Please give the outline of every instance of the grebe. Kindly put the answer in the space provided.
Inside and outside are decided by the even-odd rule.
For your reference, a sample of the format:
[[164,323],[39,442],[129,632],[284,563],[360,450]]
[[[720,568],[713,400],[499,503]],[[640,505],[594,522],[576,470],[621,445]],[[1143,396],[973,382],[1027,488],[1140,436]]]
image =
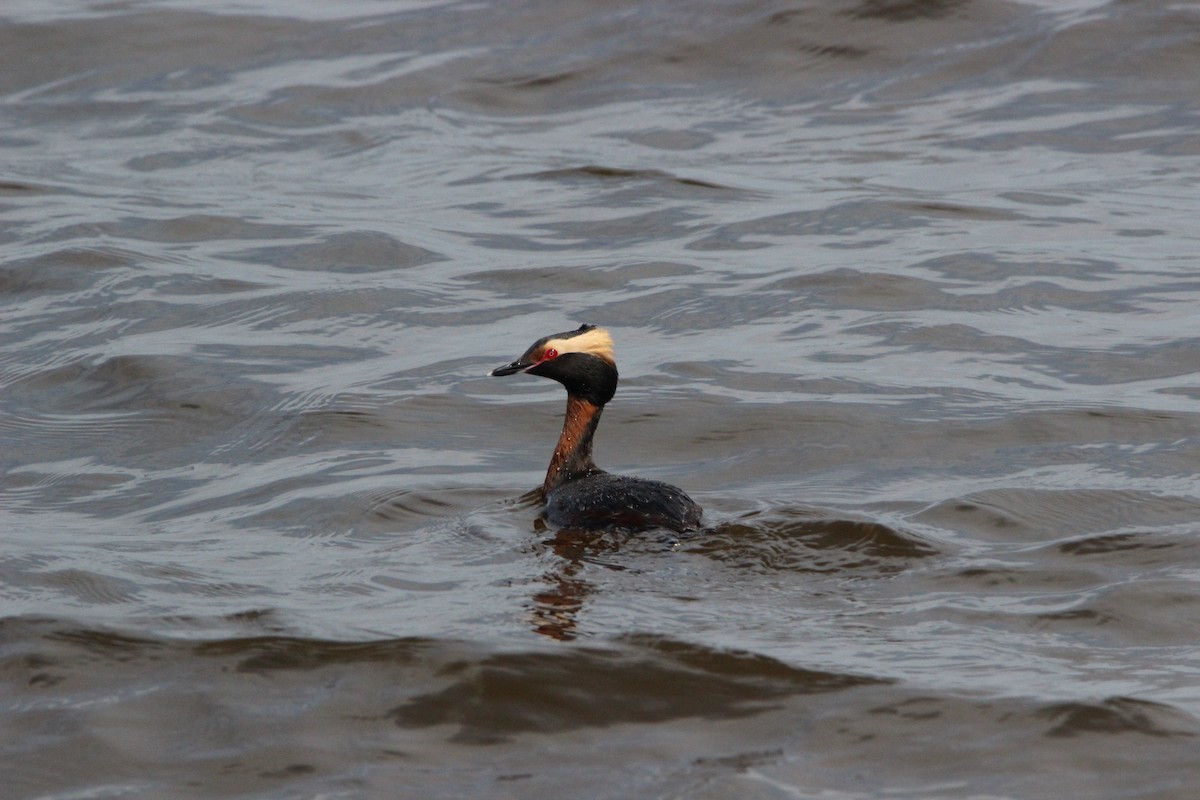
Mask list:
[[542,487],[545,518],[554,525],[570,528],[640,530],[659,527],[681,532],[698,529],[703,510],[681,490],[665,483],[633,477],[613,475],[597,467],[592,459],[592,441],[604,406],[614,395],[618,381],[611,336],[605,329],[585,324],[577,330],[550,335],[536,341],[519,359],[490,372],[493,377],[525,372],[554,379],[564,385],[568,394],[565,420]]

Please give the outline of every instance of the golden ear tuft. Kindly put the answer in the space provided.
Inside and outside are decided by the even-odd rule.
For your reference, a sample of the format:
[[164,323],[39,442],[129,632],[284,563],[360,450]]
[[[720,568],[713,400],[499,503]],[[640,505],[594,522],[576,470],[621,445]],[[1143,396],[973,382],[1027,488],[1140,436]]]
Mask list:
[[548,349],[553,348],[557,350],[560,355],[574,352],[590,354],[601,358],[611,363],[615,363],[612,337],[606,329],[590,326],[584,326],[589,329],[567,338],[558,338],[547,341],[544,346]]

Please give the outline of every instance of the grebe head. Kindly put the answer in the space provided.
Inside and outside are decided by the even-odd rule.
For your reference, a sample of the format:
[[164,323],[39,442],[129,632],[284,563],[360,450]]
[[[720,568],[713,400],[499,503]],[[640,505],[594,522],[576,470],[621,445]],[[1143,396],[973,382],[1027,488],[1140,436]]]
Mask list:
[[606,329],[585,324],[576,330],[554,334],[539,339],[516,360],[491,372],[491,376],[503,376],[523,372],[550,378],[562,383],[569,393],[579,396],[599,406],[606,404],[612,397],[616,389],[618,374],[614,359],[612,338]]

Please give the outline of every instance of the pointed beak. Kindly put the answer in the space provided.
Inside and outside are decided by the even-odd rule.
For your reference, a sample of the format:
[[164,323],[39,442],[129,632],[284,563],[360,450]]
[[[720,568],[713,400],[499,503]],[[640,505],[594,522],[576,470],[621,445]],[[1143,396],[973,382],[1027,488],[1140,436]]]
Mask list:
[[519,359],[509,364],[495,369],[489,374],[493,377],[511,375],[529,368],[532,364]]

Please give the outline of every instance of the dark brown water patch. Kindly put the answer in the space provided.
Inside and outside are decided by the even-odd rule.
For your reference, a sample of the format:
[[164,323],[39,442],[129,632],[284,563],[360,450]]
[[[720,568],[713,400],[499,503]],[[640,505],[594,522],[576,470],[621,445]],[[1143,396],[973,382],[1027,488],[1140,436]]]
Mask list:
[[630,641],[632,648],[616,651],[577,649],[565,652],[526,654],[497,654],[476,662],[454,665],[454,683],[439,692],[421,695],[392,710],[389,715],[401,727],[458,726],[453,741],[471,744],[495,744],[517,734],[532,732],[547,733],[631,723],[650,724],[691,717],[716,720],[751,716],[777,707],[784,699],[794,695],[837,691],[881,682],[863,677],[799,669],[760,655],[716,650],[658,637],[638,637]]
[[42,628],[41,637],[47,642],[64,644],[77,654],[85,657],[124,663],[144,658],[156,658],[170,649],[164,643],[153,639],[105,629],[76,627],[53,620],[29,619],[14,620],[13,632],[25,633],[31,628]]
[[1101,554],[1120,553],[1130,551],[1171,549],[1178,546],[1180,542],[1166,541],[1151,534],[1123,533],[1095,536],[1060,544],[1057,549],[1064,554],[1087,556]]
[[807,44],[800,47],[803,52],[822,57],[845,59],[859,59],[867,57],[871,51],[865,48],[844,44],[827,44],[823,45],[815,44]]
[[1072,737],[1096,734],[1110,735],[1133,734],[1160,737],[1195,736],[1200,734],[1200,721],[1170,706],[1129,697],[1112,697],[1098,703],[1075,702],[1050,705],[1038,711],[1036,716],[1053,724],[1044,734],[1050,737]]
[[290,764],[281,769],[277,770],[262,771],[258,773],[260,777],[270,779],[283,779],[306,775],[317,771],[317,767],[309,764]]
[[909,213],[917,215],[925,215],[942,218],[957,218],[969,220],[988,221],[1011,221],[1025,219],[1024,215],[1015,212],[1002,209],[960,205],[941,202],[923,202],[919,203],[897,203],[896,208],[903,213]]
[[480,83],[487,83],[501,85],[517,90],[526,89],[534,90],[552,87],[574,80],[578,77],[574,72],[566,71],[560,73],[527,77],[519,76],[500,79],[480,79]]
[[1053,195],[1040,192],[1012,191],[999,194],[998,197],[1017,203],[1041,206],[1063,206],[1081,204],[1081,198],[1062,195]]
[[756,767],[776,762],[784,756],[783,751],[779,749],[760,751],[752,751],[737,753],[731,755],[699,758],[694,761],[697,766],[706,767],[730,768],[740,772]]
[[891,705],[878,707],[870,709],[868,713],[872,714],[893,716],[899,719],[918,721],[936,720],[947,713],[943,699],[934,697],[914,697]]
[[860,0],[855,8],[843,13],[858,19],[879,19],[894,22],[907,22],[917,20],[929,20],[938,19],[951,15],[968,7],[972,0]]
[[1047,567],[1005,566],[969,567],[958,570],[949,575],[939,576],[936,583],[939,590],[955,588],[968,592],[977,599],[985,593],[1018,597],[1049,594],[1062,595],[1069,592],[1083,592],[1103,585],[1103,576],[1091,571],[1076,569],[1056,569]]
[[680,177],[665,171],[652,169],[629,169],[595,165],[587,165],[579,167],[544,171],[510,176],[508,180],[522,180],[526,179],[547,180],[570,183],[583,181],[608,180],[623,182],[633,181],[651,184],[676,184],[682,186],[721,191],[741,191],[730,187],[695,178]]
[[50,188],[35,184],[12,181],[0,180],[0,193],[24,194],[47,193],[51,192]]

